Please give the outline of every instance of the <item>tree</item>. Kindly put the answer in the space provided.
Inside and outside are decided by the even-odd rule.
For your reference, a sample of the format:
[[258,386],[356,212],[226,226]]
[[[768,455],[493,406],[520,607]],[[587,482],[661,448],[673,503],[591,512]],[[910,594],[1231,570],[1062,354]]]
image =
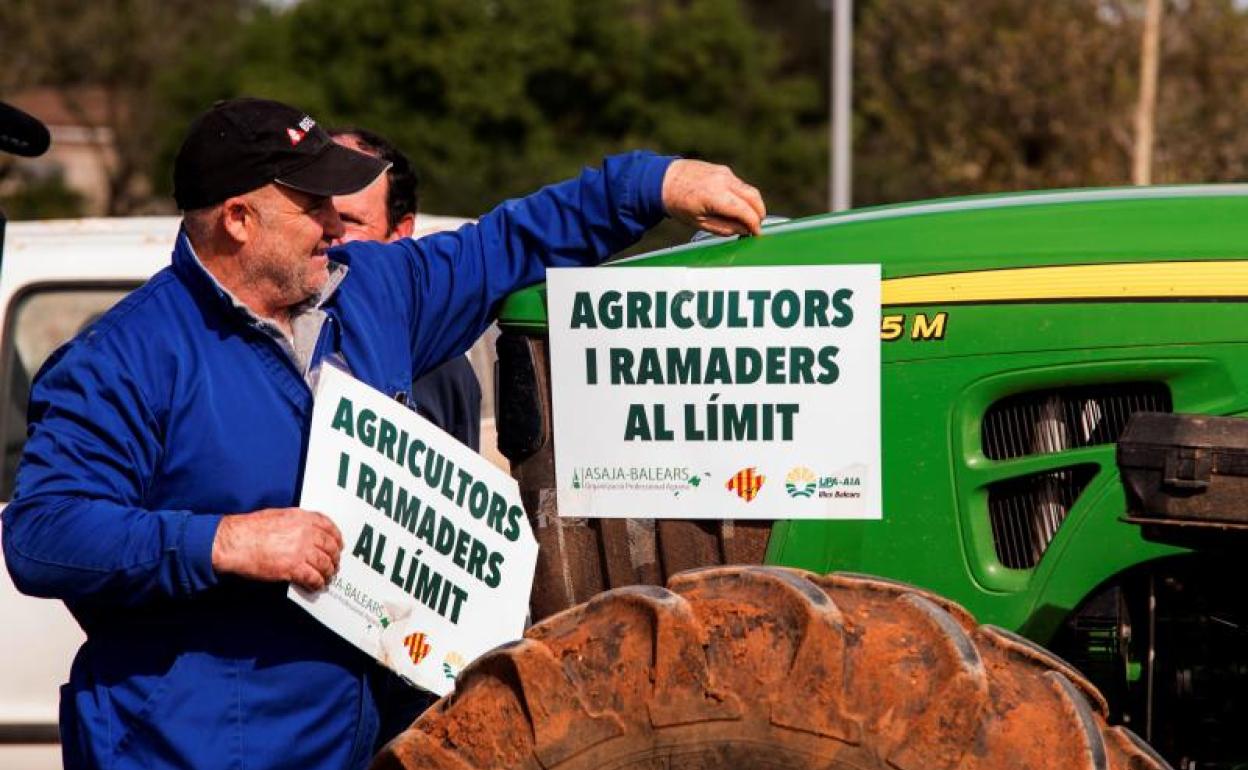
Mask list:
[[361,124],[388,135],[413,156],[422,175],[428,209],[468,215],[565,175],[609,152],[640,145],[730,163],[770,192],[775,208],[801,214],[822,210],[824,156],[821,97],[815,77],[780,74],[779,38],[750,24],[738,0],[690,0],[677,4],[622,0],[585,3],[574,0],[307,0],[284,12],[257,14],[236,50],[229,57],[187,63],[195,77],[179,76],[172,82],[201,106],[216,98],[247,93],[288,100],[330,123]]
[[105,125],[112,135],[114,154],[102,159],[108,171],[107,214],[127,214],[143,209],[150,201],[150,180],[155,173],[153,150],[163,117],[157,83],[161,72],[178,60],[187,46],[208,46],[226,39],[225,33],[241,21],[249,0],[228,0],[206,3],[195,0],[102,0],[85,4],[74,0],[9,0],[0,7],[0,38],[5,41],[6,73],[0,81],[0,93],[37,85],[57,88],[68,110],[89,125],[81,96],[84,87],[104,89]]
[[1202,0],[1198,2],[1171,2],[1165,12],[1162,30],[1154,180],[1160,182],[1244,181],[1248,176],[1248,61],[1242,54],[1248,47],[1248,18],[1233,0]]
[[1033,188],[1120,184],[1129,181],[1132,112],[1136,98],[1138,29],[1135,5],[1104,0],[987,0],[968,4],[935,0],[872,0],[864,11],[857,39],[858,111],[856,191],[859,203]]

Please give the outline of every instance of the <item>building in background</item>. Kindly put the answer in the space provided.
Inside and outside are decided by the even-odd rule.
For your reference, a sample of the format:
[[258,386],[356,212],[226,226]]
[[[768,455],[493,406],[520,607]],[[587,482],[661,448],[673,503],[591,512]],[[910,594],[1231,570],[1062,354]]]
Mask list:
[[[53,143],[48,152],[39,158],[9,158],[0,167],[0,196],[9,204],[6,208],[12,218],[78,215],[100,215],[108,213],[120,159],[110,118],[108,94],[103,88],[87,86],[71,88],[32,88],[7,95],[5,101],[39,118],[49,127]],[[142,195],[146,190],[130,190]]]

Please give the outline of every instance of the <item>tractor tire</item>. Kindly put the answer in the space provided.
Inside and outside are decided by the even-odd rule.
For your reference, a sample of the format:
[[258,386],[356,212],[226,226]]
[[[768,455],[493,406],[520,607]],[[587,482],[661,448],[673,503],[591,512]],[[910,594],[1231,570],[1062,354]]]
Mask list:
[[1129,730],[1107,726],[1105,700],[1079,673],[1051,653],[1003,629],[978,625],[962,607],[918,588],[853,574],[816,575],[794,570],[760,567],[716,567],[675,575],[667,587],[639,586],[610,591],[532,627],[522,640],[489,652],[460,674],[456,690],[428,710],[374,759],[373,770],[522,770],[796,769],[983,770],[1043,769],[1158,770],[1169,765]]

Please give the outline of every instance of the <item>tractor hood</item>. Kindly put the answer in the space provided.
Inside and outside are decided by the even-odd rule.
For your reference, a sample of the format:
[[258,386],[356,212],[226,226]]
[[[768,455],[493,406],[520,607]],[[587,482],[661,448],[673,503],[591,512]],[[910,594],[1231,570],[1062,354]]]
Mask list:
[[[1047,271],[1043,280],[1064,298],[1085,294],[1088,299],[1122,295],[1114,284],[1113,265],[1122,263],[1242,260],[1248,252],[1248,184],[1231,184],[1050,191],[947,199],[869,208],[790,221],[765,228],[761,238],[712,238],[610,263],[605,267],[654,266],[703,267],[874,263],[882,264],[884,306],[931,304],[926,295],[938,289],[940,304],[1010,300],[1008,292],[1023,282],[1036,286],[1031,268],[1105,264],[1107,271]],[[501,309],[499,324],[506,328],[540,333],[547,325],[544,283],[512,294]],[[1248,286],[1240,268],[1208,266],[1186,276],[1201,286],[1184,289],[1184,296],[1248,296]],[[1172,287],[1174,275],[1161,276]]]

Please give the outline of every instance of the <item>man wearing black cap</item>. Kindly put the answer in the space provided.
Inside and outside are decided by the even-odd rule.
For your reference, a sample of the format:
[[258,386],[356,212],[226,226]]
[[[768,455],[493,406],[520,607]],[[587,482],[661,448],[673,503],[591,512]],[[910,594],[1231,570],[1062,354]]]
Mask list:
[[366,679],[370,661],[285,599],[286,582],[320,590],[335,572],[342,538],[327,517],[295,506],[315,380],[330,360],[374,387],[394,395],[408,389],[411,377],[463,352],[489,322],[494,306],[513,289],[542,279],[546,266],[592,264],[631,242],[666,213],[719,232],[757,233],[764,209],[757,192],[722,167],[635,152],[607,158],[601,168],[497,208],[461,231],[389,244],[356,242],[329,249],[344,227],[330,199],[364,187],[386,168],[383,162],[335,144],[310,117],[284,104],[236,99],[216,106],[193,123],[175,163],[175,197],[186,214],[171,264],[53,356],[35,381],[30,404],[30,430],[12,501],[3,513],[4,556],[16,585],[26,593],[63,599],[88,634],[61,695],[61,732],[67,768],[361,768],[367,763],[378,722]]

